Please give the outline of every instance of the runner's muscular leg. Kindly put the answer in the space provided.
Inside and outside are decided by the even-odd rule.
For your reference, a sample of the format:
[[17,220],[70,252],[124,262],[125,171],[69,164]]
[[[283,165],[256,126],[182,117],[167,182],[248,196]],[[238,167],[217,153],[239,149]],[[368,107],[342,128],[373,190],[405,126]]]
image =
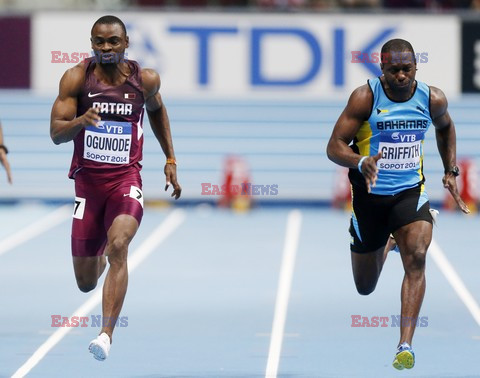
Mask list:
[[415,328],[415,320],[412,325],[411,319],[417,320],[425,293],[426,284],[425,275],[425,265],[426,253],[432,239],[432,224],[426,221],[417,221],[404,226],[394,232],[394,237],[400,248],[405,273],[401,291],[401,315],[402,319],[410,320],[405,324],[401,324],[401,334],[399,344],[403,342],[407,342],[411,344]]
[[363,253],[351,252],[352,267],[355,284],[359,294],[364,295],[368,295],[374,291],[384,263],[384,246],[375,251],[367,253]]
[[107,236],[107,245],[105,249],[105,255],[106,255],[110,266],[106,277],[103,289],[103,300],[102,304],[103,314],[103,319],[107,321],[100,333],[104,332],[108,334],[111,341],[115,322],[119,315],[121,310],[127,289],[128,281],[128,271],[127,266],[128,248],[129,244],[138,230],[139,225],[136,219],[130,215],[124,214],[116,217],[108,231]]
[[98,279],[102,274],[105,268],[106,264],[106,259],[104,255],[100,256],[95,256],[87,257],[73,256],[73,261],[75,276],[79,289],[83,292],[88,292],[92,290],[96,287]]

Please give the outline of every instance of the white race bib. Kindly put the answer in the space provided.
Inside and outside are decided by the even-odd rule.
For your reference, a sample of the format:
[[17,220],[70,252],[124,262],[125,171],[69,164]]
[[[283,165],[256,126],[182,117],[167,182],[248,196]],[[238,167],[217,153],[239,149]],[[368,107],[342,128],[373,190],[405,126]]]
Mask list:
[[382,154],[382,158],[377,163],[377,167],[381,170],[397,171],[414,170],[419,169],[422,156],[422,144],[424,136],[424,132],[409,131],[411,132],[404,132],[382,133],[380,136],[379,150]]
[[132,124],[129,122],[99,121],[97,127],[93,126],[89,126],[85,128],[84,145],[84,158],[90,160],[103,163],[118,164],[128,164],[130,161],[130,155],[132,128]]

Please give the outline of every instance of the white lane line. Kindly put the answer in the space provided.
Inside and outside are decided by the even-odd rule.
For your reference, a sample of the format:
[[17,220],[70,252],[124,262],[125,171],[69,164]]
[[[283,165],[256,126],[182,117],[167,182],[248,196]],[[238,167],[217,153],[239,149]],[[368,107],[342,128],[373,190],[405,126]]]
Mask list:
[[301,227],[302,217],[300,210],[292,210],[288,216],[286,234],[278,286],[273,323],[266,370],[265,378],[276,378],[279,365],[287,313],[296,256]]
[[0,244],[0,255],[5,253],[21,244],[30,240],[45,232],[70,218],[72,214],[73,209],[72,205],[65,205],[52,212],[2,240]]
[[462,301],[469,311],[476,322],[480,327],[480,307],[459,276],[445,255],[436,241],[432,240],[429,250],[429,253],[432,258]]
[[[164,241],[182,224],[186,216],[185,211],[180,209],[176,209],[170,213],[167,217],[142,243],[134,252],[128,260],[129,274],[142,262]],[[53,333],[11,377],[16,378],[23,377],[27,374],[44,358],[47,353],[71,331],[74,327],[61,327]],[[71,316],[88,316],[91,311],[102,302],[102,288],[98,287],[93,292],[87,301],[76,310],[75,310]]]

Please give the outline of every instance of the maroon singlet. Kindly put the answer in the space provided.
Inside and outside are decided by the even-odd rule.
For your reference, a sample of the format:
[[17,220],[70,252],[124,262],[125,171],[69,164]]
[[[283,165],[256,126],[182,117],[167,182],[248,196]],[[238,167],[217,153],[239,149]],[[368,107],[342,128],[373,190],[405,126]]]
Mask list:
[[81,116],[91,107],[99,108],[101,120],[98,127],[88,126],[79,133],[74,139],[74,151],[69,176],[73,178],[78,170],[85,168],[106,170],[122,168],[126,166],[141,166],[138,162],[142,160],[143,133],[144,98],[142,88],[140,66],[134,61],[126,61],[132,71],[123,84],[113,87],[100,82],[94,74],[95,58],[85,59],[85,82],[82,92],[78,95],[77,116]]

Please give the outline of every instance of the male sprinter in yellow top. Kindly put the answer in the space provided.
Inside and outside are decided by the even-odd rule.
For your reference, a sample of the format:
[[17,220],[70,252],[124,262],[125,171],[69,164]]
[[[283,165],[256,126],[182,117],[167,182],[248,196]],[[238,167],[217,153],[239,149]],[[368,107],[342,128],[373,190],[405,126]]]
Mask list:
[[423,145],[426,132],[430,125],[434,124],[438,149],[445,169],[443,183],[464,213],[470,212],[458,193],[455,179],[459,172],[456,162],[456,141],[455,126],[448,113],[446,97],[440,89],[429,86],[415,79],[417,69],[414,50],[409,42],[401,39],[393,39],[384,44],[381,51],[382,60],[381,67],[383,75],[356,89],[351,95],[347,105],[337,121],[327,147],[328,157],[337,164],[350,168],[349,177],[352,187],[352,199],[353,209],[350,228],[351,238],[351,256],[354,280],[359,294],[367,295],[374,291],[384,263],[384,251],[391,232],[399,247],[405,272],[401,292],[401,314],[402,320],[399,343],[393,366],[399,370],[414,367],[415,357],[411,345],[415,328],[425,291],[425,263],[426,253],[432,238],[432,217],[429,211],[429,201],[424,187],[423,162]]

